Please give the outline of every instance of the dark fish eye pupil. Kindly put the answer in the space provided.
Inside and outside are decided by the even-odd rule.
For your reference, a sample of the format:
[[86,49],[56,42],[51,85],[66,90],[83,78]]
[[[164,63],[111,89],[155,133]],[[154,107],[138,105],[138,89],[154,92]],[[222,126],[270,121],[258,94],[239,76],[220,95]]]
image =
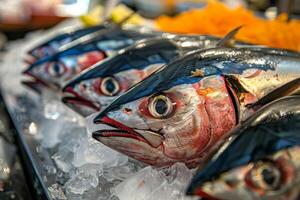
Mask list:
[[165,114],[168,108],[167,102],[166,101],[162,99],[158,99],[156,102],[155,107],[156,112],[161,115]]
[[112,93],[115,91],[116,87],[112,79],[108,79],[105,84],[105,89],[106,87],[107,92]]
[[54,68],[54,70],[56,74],[60,74],[60,67],[58,63],[55,63]]
[[273,185],[276,179],[276,175],[272,169],[263,169],[262,172],[263,179],[265,182],[266,183],[269,185]]

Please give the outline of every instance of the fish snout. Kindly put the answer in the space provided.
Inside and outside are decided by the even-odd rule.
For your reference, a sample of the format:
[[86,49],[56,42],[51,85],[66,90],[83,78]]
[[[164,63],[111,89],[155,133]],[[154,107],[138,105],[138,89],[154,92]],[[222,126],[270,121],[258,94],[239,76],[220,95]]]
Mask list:
[[69,106],[70,107],[74,110],[85,116],[86,116],[95,112],[97,112],[101,110],[101,105],[94,102],[93,102],[87,98],[86,98],[75,91],[73,87],[69,86],[63,88],[63,93],[62,102]]

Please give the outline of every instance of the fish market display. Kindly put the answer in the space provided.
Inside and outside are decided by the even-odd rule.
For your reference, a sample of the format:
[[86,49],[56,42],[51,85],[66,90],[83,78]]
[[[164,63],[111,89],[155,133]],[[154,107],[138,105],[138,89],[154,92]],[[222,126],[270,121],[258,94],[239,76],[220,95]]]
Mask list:
[[94,125],[89,128],[93,131],[93,137],[104,144],[133,158],[154,166],[167,166],[177,162],[183,162],[191,167],[199,165],[205,159],[206,155],[219,139],[261,106],[277,98],[296,92],[299,85],[300,69],[300,54],[281,50],[237,48],[221,48],[217,47],[190,53],[169,63],[139,83],[115,100],[102,112],[94,118]]
[[[174,58],[192,50],[212,47],[221,44],[222,40],[218,38],[207,36],[188,36],[180,35],[164,34],[162,38],[155,38],[141,41],[127,48],[122,50],[114,56],[94,66],[90,69],[73,78],[64,88],[64,95],[63,102],[64,102],[76,111],[85,116],[104,109],[106,107],[118,96],[127,91],[130,87],[139,82],[148,76],[163,65],[170,62]],[[231,36],[235,29],[226,36]],[[225,42],[231,38],[224,37]],[[244,44],[237,43],[237,45],[242,45]]]
[[45,56],[31,64],[23,73],[33,78],[33,80],[29,82],[25,82],[26,85],[36,89],[36,85],[41,85],[46,86],[55,90],[58,90],[64,83],[75,75],[99,61],[104,59],[116,51],[132,44],[137,40],[149,37],[153,37],[156,33],[137,31],[136,30],[124,29],[123,30],[116,26],[104,29],[88,34],[81,38],[75,40],[61,47],[57,53],[49,56]]
[[[122,20],[116,20],[113,14],[100,20],[94,19],[101,15],[97,10],[92,15],[81,17],[86,24],[95,24],[104,20],[103,25],[75,28],[80,20],[73,19],[43,35],[34,32],[23,40],[9,41],[0,66],[0,88],[5,104],[15,126],[18,142],[33,170],[34,186],[43,192],[38,195],[56,199],[88,200],[92,199],[123,200],[192,200],[196,199],[227,200],[300,200],[300,73],[299,20],[289,19],[284,15],[271,19],[261,18],[242,7],[228,8],[222,3],[210,1],[203,9],[191,10],[174,17],[161,16],[157,19],[145,19],[136,26],[124,24],[128,19],[140,13],[139,6],[132,5],[132,10],[122,14]],[[73,30],[59,29],[71,24]],[[101,12],[109,13],[105,6]],[[18,54],[25,55],[25,61]],[[45,41],[36,46],[38,41]],[[25,67],[9,67],[13,65]],[[30,91],[24,85],[35,91]]]
[[299,112],[300,100],[299,96],[283,98],[264,107],[242,125],[233,131],[232,136],[224,144],[225,148],[219,153],[217,153],[217,157],[204,168],[199,170],[190,185],[188,191],[188,195],[197,195],[204,198],[209,199],[229,200],[234,199],[239,200],[274,199],[294,200],[299,199],[300,173],[300,117]]

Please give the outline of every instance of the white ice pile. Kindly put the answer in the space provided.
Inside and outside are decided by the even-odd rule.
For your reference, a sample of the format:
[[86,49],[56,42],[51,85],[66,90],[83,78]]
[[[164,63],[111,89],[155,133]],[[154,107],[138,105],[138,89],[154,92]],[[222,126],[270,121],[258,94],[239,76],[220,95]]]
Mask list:
[[[84,120],[61,103],[59,98],[50,93],[46,93],[39,97],[33,93],[21,86],[20,81],[22,79],[21,72],[24,68],[23,58],[19,55],[25,55],[26,51],[36,43],[36,39],[45,34],[38,32],[31,35],[24,40],[17,41],[9,45],[9,50],[4,58],[4,62],[0,66],[0,79],[2,87],[6,92],[12,96],[21,95],[25,94],[26,98],[32,99],[34,106],[25,108],[31,121],[27,124],[28,134],[40,143],[36,151],[37,154],[42,154],[41,148],[46,149],[57,169],[50,166],[43,166],[48,173],[48,177],[44,180],[51,180],[50,175],[56,174],[57,179],[65,177],[62,181],[49,183],[48,191],[49,195],[52,199],[64,200],[68,199],[77,200],[145,200],[177,200],[190,199],[184,195],[185,190],[194,172],[188,169],[182,164],[177,164],[168,169],[156,169],[142,164],[112,150],[91,138],[87,133]],[[52,33],[58,31],[55,29]],[[17,98],[10,98],[13,100]]]
[[114,190],[115,195],[119,197],[120,200],[159,200],[157,199],[166,200],[179,200],[198,199],[196,198],[189,198],[184,195],[185,190],[191,179],[193,174],[192,170],[189,170],[183,163],[178,163],[167,169],[163,169],[159,170],[153,168],[149,166],[144,168],[115,187]]

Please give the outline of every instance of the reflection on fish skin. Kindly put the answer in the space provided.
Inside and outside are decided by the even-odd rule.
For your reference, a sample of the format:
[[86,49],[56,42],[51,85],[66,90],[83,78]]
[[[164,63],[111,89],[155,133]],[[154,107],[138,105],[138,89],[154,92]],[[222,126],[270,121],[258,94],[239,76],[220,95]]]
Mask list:
[[[65,94],[63,101],[69,103],[71,107],[85,116],[94,113],[90,109],[92,104],[98,107],[94,112],[106,108],[115,98],[128,90],[132,86],[145,78],[165,64],[169,62],[177,56],[179,56],[194,48],[203,48],[204,43],[209,47],[216,42],[208,43],[203,42],[211,38],[201,37],[200,39],[193,36],[189,37],[190,36],[178,37],[180,36],[170,39],[156,38],[140,41],[129,47],[120,51],[119,53],[103,62],[93,66],[90,70],[86,71],[75,77],[66,84],[63,89]],[[192,43],[188,45],[182,43],[183,39],[189,39],[184,42],[191,41]]]
[[223,145],[229,145],[214,160],[209,163],[195,175],[187,191],[188,195],[197,195],[201,197],[210,197],[214,199],[226,200],[233,199],[247,199],[251,200],[262,199],[278,199],[295,200],[299,198],[300,175],[300,131],[300,118],[299,111],[300,96],[293,96],[280,99],[265,106],[238,128],[233,131],[233,139],[225,141]]
[[[300,62],[300,54],[282,51],[272,52],[274,51],[254,50],[247,48],[212,48],[189,53],[169,63],[133,87],[115,100],[94,118],[94,130],[98,130],[93,135],[95,139],[120,152],[151,165],[158,166],[167,166],[175,162],[183,162],[192,167],[201,165],[217,142],[240,122],[255,112],[252,108],[248,110],[247,105],[255,102],[271,92],[276,88],[288,83],[296,78],[300,77],[300,70],[298,66]],[[112,130],[101,131],[103,124],[111,126]],[[160,137],[160,146],[159,142],[155,139]],[[195,73],[198,69],[202,73]],[[151,130],[151,134],[146,133]],[[130,152],[125,150],[130,148]]]
[[[162,37],[158,37],[139,41],[127,48],[121,50],[114,56],[93,66],[90,70],[86,71],[75,77],[66,84],[63,89],[66,96],[62,100],[73,109],[85,117],[97,111],[101,111],[107,107],[114,99],[122,94],[132,86],[145,78],[160,67],[162,65],[168,63],[175,58],[193,50],[197,50],[207,48],[211,48],[217,46],[224,46],[228,41],[233,39],[239,28],[237,28],[230,32],[222,39],[210,36],[201,35],[197,36],[191,35],[178,35],[167,33],[162,34]],[[236,46],[249,48],[259,50],[263,48],[255,46],[250,46],[236,41]],[[277,50],[264,48],[264,51],[275,51]]]
[[23,73],[31,76],[40,81],[45,83],[45,85],[58,85],[58,89],[62,87],[65,82],[69,80],[77,74],[78,74],[85,69],[102,60],[109,56],[113,52],[115,52],[134,43],[137,40],[147,37],[152,37],[154,34],[143,34],[138,31],[117,30],[109,35],[97,35],[97,37],[90,40],[84,43],[80,43],[73,46],[62,51],[57,52],[48,56],[44,56],[37,60],[28,67]]

